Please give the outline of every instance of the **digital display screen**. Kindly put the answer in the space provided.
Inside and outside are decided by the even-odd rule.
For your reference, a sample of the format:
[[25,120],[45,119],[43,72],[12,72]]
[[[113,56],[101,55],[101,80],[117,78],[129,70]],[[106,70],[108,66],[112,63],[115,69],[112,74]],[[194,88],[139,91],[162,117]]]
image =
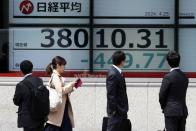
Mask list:
[[137,72],[141,72],[152,71],[150,72],[165,71],[169,69],[169,68],[166,61],[166,55],[170,49],[174,49],[174,43],[173,45],[174,39],[174,33],[173,29],[163,29],[155,28],[157,29],[149,28],[133,28],[113,29],[109,28],[101,29],[100,28],[95,30],[94,34],[95,38],[94,51],[95,49],[94,58],[94,70],[107,70],[112,63],[112,54],[117,50],[123,50],[126,54],[126,63],[124,68],[123,69],[128,72],[137,71]]
[[[93,62],[95,71],[102,71],[107,70],[112,63],[111,58],[113,52],[117,50],[121,50],[125,51],[127,59],[126,60],[126,64],[123,70],[130,71],[164,71],[169,69],[165,57],[167,53],[170,49],[174,49],[174,43],[173,45],[174,37],[174,33],[173,29],[163,28],[165,29],[153,28],[119,28],[115,29],[111,28],[96,28],[94,31],[94,42],[93,46],[94,51]],[[37,70],[43,70],[53,57],[57,55],[63,56],[68,61],[67,70],[89,70],[89,29],[87,28],[23,28],[15,28],[10,30],[10,41],[12,46],[10,46],[11,51],[10,55],[12,59],[10,59],[10,70],[19,70],[19,63],[24,59],[28,59],[35,63],[34,68]]]
[[179,10],[180,8],[179,14],[180,18],[180,22],[179,20],[180,24],[196,24],[196,7],[195,9],[196,1],[194,0],[179,0],[180,6]]
[[95,23],[98,24],[174,24],[174,9],[175,5],[174,4],[174,0],[95,0],[94,3],[94,9]]
[[61,0],[13,0],[9,0],[9,5],[10,9],[9,16],[9,22],[13,24],[68,24],[72,23],[77,24],[88,24],[89,22],[89,0]]
[[185,29],[180,29],[179,32],[179,52],[181,55],[181,63],[180,67],[183,71],[188,72],[195,72],[196,70],[196,60],[195,62],[196,55],[195,51],[196,47],[195,40],[196,42],[196,36],[195,38],[196,30],[195,28],[191,29],[189,29],[183,28]]
[[[102,71],[106,71],[112,63],[112,54],[117,50],[123,50],[126,54],[126,63],[123,69],[127,72],[164,72],[169,70],[169,67],[166,61],[166,55],[169,50],[174,49],[174,28],[161,27],[151,28],[149,25],[153,25],[157,24],[162,25],[174,25],[175,4],[175,0],[120,0],[94,0],[93,2],[89,0],[31,0],[9,0],[9,23],[13,25],[9,29],[9,70],[19,70],[19,65],[22,60],[27,59],[31,60],[34,64],[34,70],[40,71],[45,70],[46,66],[50,63],[53,57],[59,55],[65,58],[68,62],[65,70],[76,71],[90,70],[90,62],[93,66],[93,71],[97,72]],[[126,27],[122,25],[135,25],[133,24],[141,25],[141,27]],[[74,25],[72,26],[66,26],[68,24]],[[110,27],[105,25],[113,25]],[[119,25],[118,28],[114,25]],[[91,7],[93,3],[93,9]],[[148,28],[144,26],[148,25]],[[94,52],[91,55],[90,52]]]
[[67,62],[66,69],[69,70],[89,70],[89,37],[89,33],[88,29],[84,28],[77,29],[75,28],[68,29],[54,28],[26,28],[28,29],[20,28],[13,28],[15,29],[10,29],[10,51],[11,49],[10,56],[10,69],[13,70],[18,70],[20,62],[25,59],[31,60],[34,64],[34,69],[37,70],[45,70],[45,67],[51,62],[52,58],[58,55],[64,57],[68,63]]
[[[174,24],[174,10],[175,4],[174,0],[142,0],[94,0],[93,17],[95,24]],[[59,23],[60,24],[88,24],[90,15],[90,4],[89,0],[58,0],[52,1],[54,0],[10,0],[10,23],[15,23],[22,24],[20,23],[28,24],[32,23],[33,24],[40,24],[40,23],[44,24],[46,23],[55,24]]]

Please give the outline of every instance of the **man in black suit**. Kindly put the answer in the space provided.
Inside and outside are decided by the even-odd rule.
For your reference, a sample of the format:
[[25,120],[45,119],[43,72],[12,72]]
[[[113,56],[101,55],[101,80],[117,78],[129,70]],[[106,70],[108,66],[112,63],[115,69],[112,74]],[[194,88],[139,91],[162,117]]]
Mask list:
[[24,76],[23,80],[16,85],[15,93],[14,96],[13,101],[15,105],[19,106],[18,111],[18,126],[19,128],[23,127],[24,129],[24,131],[43,131],[44,125],[45,120],[44,119],[40,119],[38,120],[32,119],[29,108],[30,103],[31,105],[30,96],[30,90],[24,83],[28,81],[29,82],[30,82],[35,86],[33,87],[38,87],[39,85],[43,85],[43,81],[40,78],[32,76],[32,73],[33,65],[30,61],[26,60],[25,59],[22,63],[21,61],[20,68],[21,70],[24,75]]
[[128,103],[128,101],[126,89],[126,85],[124,77],[122,76],[122,72],[121,68],[124,66],[126,57],[125,56],[124,52],[120,51],[117,51],[113,54],[112,59],[113,64],[111,67],[108,71],[107,80],[106,78],[107,97],[107,113],[109,118],[108,121],[107,127],[107,131],[121,131],[120,126],[122,120],[127,118],[127,113],[129,108]]
[[164,76],[160,90],[159,97],[159,101],[165,117],[165,121],[166,131],[185,131],[186,119],[188,115],[188,112],[186,104],[186,94],[188,86],[189,81],[187,77],[179,68],[180,59],[180,55],[176,52],[174,51],[170,51],[167,56],[167,61],[171,68],[170,73],[169,73]]

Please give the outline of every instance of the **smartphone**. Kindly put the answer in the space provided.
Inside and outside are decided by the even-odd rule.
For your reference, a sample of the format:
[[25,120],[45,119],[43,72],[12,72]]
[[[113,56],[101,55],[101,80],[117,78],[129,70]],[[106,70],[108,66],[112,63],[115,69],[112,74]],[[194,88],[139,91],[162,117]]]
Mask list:
[[75,83],[75,88],[81,87],[82,83],[82,80],[79,78],[78,78]]

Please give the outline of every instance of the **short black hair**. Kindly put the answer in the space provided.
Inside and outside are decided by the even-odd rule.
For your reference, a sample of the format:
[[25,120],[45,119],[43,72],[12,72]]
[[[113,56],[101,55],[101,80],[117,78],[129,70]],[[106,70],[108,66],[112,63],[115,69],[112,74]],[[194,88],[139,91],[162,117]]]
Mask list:
[[171,50],[173,51],[169,51],[167,55],[167,61],[171,68],[174,68],[179,66],[180,62],[180,57],[179,53],[176,53],[178,52]]
[[21,62],[20,65],[20,69],[22,72],[22,73],[26,75],[27,74],[32,72],[33,66],[32,62],[28,60],[25,60]]
[[112,63],[117,66],[118,65],[120,65],[122,61],[125,61],[126,57],[124,52],[119,50],[119,51],[114,52],[113,56],[112,57]]

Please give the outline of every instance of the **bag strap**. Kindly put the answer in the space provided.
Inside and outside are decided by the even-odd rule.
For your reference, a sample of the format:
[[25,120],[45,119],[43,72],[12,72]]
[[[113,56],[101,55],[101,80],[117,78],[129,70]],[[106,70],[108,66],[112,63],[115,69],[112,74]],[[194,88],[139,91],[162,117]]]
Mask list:
[[53,77],[53,75],[52,75],[50,80],[49,83],[49,88],[55,89],[54,85],[52,85]]

